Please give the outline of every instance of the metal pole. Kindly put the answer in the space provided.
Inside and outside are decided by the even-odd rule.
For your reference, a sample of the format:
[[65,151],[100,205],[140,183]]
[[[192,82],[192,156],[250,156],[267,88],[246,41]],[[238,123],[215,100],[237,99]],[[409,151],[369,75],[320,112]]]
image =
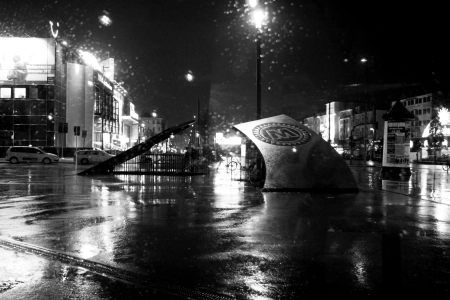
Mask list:
[[367,150],[366,146],[367,132],[367,118],[368,98],[368,61],[365,62],[366,66],[366,82],[365,97],[365,101],[364,124],[364,143],[363,162],[363,170],[366,170]]
[[102,113],[101,132],[101,148],[103,151],[104,147],[104,143],[103,139],[104,131],[104,117]]
[[200,121],[200,100],[198,97],[197,102],[197,135],[198,133],[197,142],[197,149],[199,152],[200,142],[200,136],[199,132],[200,124],[199,125]]
[[331,145],[331,121],[330,117],[331,119],[331,113],[330,115],[331,111],[330,109],[331,107],[331,103],[329,100],[328,107],[328,122],[329,120],[328,127],[329,134],[328,138],[329,137],[328,141]]
[[[257,99],[257,105],[256,120],[261,119],[261,38],[260,34],[259,29],[257,29],[256,48],[257,53],[256,62],[256,77]],[[258,179],[262,178],[262,158],[260,153],[258,152],[256,161],[257,173]]]
[[261,37],[258,29],[256,42],[257,52],[256,78],[257,92],[257,108],[256,119],[261,119]]

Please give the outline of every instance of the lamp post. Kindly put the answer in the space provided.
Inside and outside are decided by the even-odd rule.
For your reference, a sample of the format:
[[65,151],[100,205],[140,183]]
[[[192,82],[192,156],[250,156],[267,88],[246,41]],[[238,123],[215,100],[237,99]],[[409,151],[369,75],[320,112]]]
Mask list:
[[368,60],[365,58],[361,58],[361,62],[365,64],[366,81],[365,94],[365,100],[364,119],[364,142],[363,161],[363,170],[366,170],[367,149],[366,147],[367,133],[367,118],[368,98]]
[[[200,123],[199,125],[200,119],[200,99],[198,96],[197,101],[197,116],[194,116],[195,119],[196,117],[195,133],[192,137],[196,136],[195,134],[199,134],[200,128]],[[185,78],[188,82],[194,82],[195,78],[195,77],[192,71],[191,72],[190,70],[186,73]],[[198,149],[200,146],[200,142],[198,138],[196,143],[194,139],[193,145],[197,147]]]
[[[256,110],[256,120],[261,119],[261,30],[263,21],[265,17],[265,13],[263,9],[259,7],[259,0],[248,0],[248,4],[252,10],[252,16],[253,20],[256,30],[256,103],[257,101]],[[262,177],[262,158],[259,152],[256,159],[256,166],[258,177]]]
[[257,31],[256,36],[256,76],[257,102],[256,119],[261,119],[261,30],[263,21],[265,17],[265,12],[259,6],[258,0],[249,0],[249,5],[252,9],[252,15],[253,21]]

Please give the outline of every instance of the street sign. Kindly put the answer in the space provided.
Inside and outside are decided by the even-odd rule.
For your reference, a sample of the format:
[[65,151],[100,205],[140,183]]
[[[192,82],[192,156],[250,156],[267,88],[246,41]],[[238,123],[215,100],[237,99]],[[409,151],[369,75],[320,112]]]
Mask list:
[[76,136],[80,136],[80,126],[74,126],[74,135]]

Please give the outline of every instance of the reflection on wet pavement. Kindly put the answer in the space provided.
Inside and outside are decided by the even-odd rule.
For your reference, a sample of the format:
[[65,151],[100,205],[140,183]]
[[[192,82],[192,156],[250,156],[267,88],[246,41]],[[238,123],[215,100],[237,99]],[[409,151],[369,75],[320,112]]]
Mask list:
[[[259,189],[239,180],[222,169],[208,176],[182,177],[144,176],[132,175],[83,177],[74,176],[71,167],[52,167],[41,168],[8,169],[0,178],[0,189],[6,193],[0,198],[0,237],[10,238],[139,274],[148,278],[218,294],[236,296],[240,299],[293,299],[334,295],[343,295],[355,298],[380,297],[386,284],[385,270],[390,270],[390,280],[400,289],[406,289],[413,295],[425,288],[420,274],[429,274],[428,286],[438,292],[446,291],[449,278],[447,272],[450,223],[448,174],[430,168],[414,169],[410,182],[387,181],[379,179],[379,169],[373,168],[364,173],[360,168],[351,168],[362,190],[356,194],[262,193]],[[83,271],[71,270],[66,265],[58,271],[62,279],[83,276]],[[1,295],[7,295],[13,291],[14,287]],[[403,261],[399,270],[397,262]]]

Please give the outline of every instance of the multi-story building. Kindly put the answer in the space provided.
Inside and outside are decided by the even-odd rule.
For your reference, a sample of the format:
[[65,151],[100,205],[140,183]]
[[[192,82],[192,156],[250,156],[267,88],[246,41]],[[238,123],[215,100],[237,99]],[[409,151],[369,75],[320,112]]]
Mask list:
[[0,146],[3,146],[0,154],[4,154],[8,146],[15,145],[31,145],[44,147],[55,146],[57,129],[57,124],[64,121],[66,109],[65,104],[65,96],[64,67],[57,58],[61,56],[61,47],[55,44],[54,39],[46,38],[26,38],[0,37]]
[[303,119],[303,124],[321,136],[325,141],[329,141],[334,147],[338,147],[349,148],[352,136],[354,142],[353,149],[361,154],[364,143],[365,138],[367,147],[376,141],[382,139],[384,124],[382,117],[384,110],[377,110],[373,108],[366,113],[361,105],[357,106],[353,103],[331,102],[326,104],[326,112],[314,116]]
[[154,111],[151,115],[150,113],[145,113],[141,114],[140,119],[144,125],[144,130],[143,132],[146,138],[149,138],[155,135],[160,133],[165,129],[164,127],[163,120],[162,118],[157,116],[157,115]]
[[[421,140],[426,127],[430,122],[433,116],[433,111],[432,107],[433,99],[433,94],[425,94],[422,95],[401,100],[401,103],[412,113],[416,116],[416,120],[411,122],[411,140]],[[392,106],[393,104],[396,102],[392,102]]]
[[[450,100],[434,93],[429,93],[400,100],[403,105],[411,112],[415,115],[415,120],[411,122],[411,145],[421,143],[422,148],[420,149],[414,147],[414,150],[417,154],[417,159],[425,158],[432,155],[434,159],[434,154],[438,157],[444,154],[448,155],[449,153],[448,147],[450,139],[450,122],[449,118]],[[430,124],[433,119],[438,119],[442,127],[442,132],[444,139],[442,146],[445,146],[435,151],[429,148],[428,137],[430,133]]]
[[[138,141],[139,126],[133,126],[138,123],[139,117],[134,110],[126,92],[120,85],[104,73],[105,66],[101,67],[94,58],[89,59],[88,53],[68,49],[61,41],[51,38],[8,38],[0,37],[0,156],[10,145],[30,145],[50,148],[61,155],[71,155],[76,148],[126,149]],[[108,70],[114,70],[113,60],[108,58]],[[125,119],[121,118],[125,112]]]

